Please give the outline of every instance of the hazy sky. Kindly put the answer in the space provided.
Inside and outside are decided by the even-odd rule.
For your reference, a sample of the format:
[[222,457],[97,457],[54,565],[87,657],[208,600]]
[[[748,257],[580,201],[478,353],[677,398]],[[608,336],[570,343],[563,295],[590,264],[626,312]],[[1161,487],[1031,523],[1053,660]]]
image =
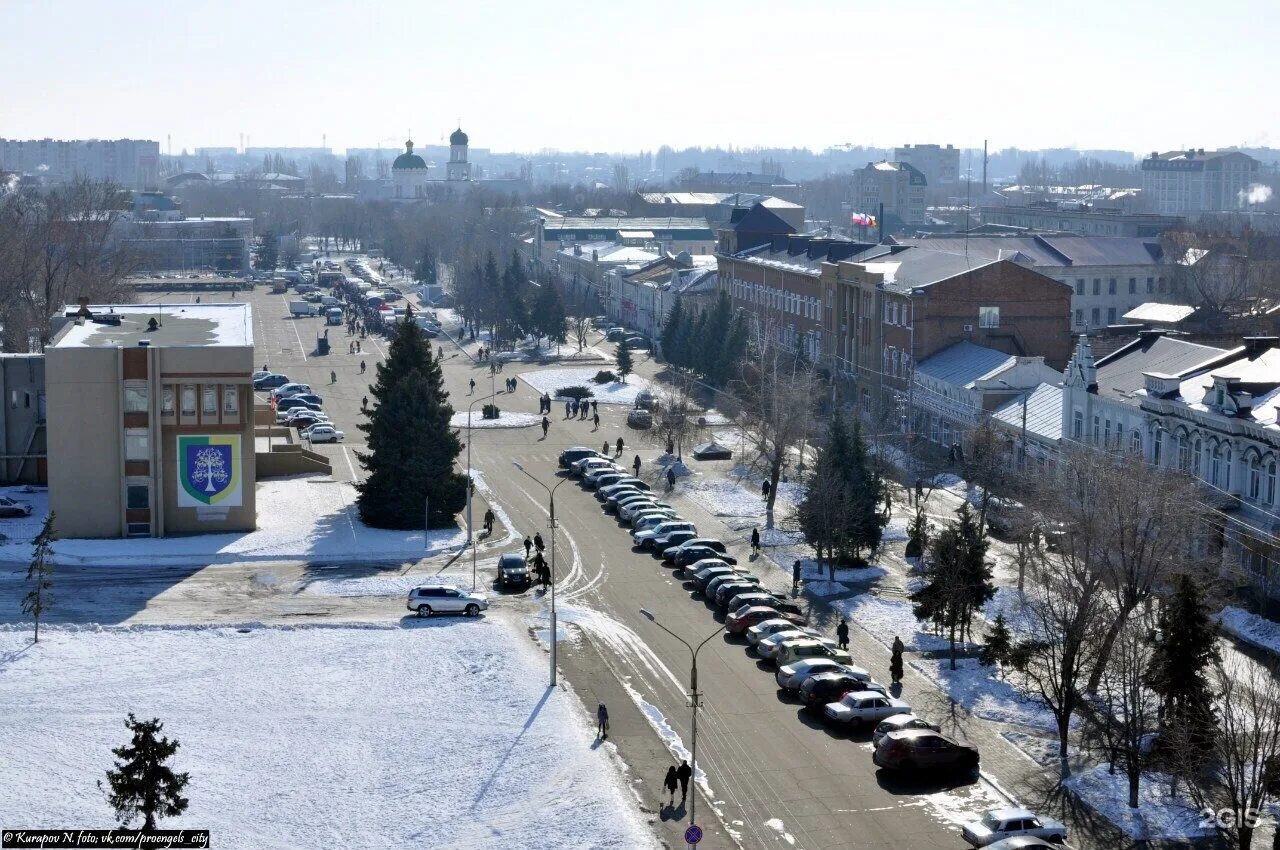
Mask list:
[[1275,0],[980,0],[916,0],[906,3],[601,0],[406,2],[402,0],[253,0],[0,0],[0,137],[132,137],[171,140],[174,153],[200,145],[235,146],[244,132],[253,146],[320,146],[323,134],[332,148],[400,145],[410,128],[419,143],[441,141],[460,116],[474,146],[505,150],[637,151],[666,144],[823,147],[846,142],[889,146],[909,142],[1030,147],[1065,146],[1146,150],[1238,144],[1280,146],[1280,8]]

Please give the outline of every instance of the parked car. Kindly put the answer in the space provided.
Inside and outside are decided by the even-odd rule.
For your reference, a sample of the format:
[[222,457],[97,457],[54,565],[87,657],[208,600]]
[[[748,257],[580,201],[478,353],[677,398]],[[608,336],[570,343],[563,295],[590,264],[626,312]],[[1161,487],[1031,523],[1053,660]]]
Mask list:
[[845,664],[850,664],[852,660],[850,653],[846,650],[841,649],[828,639],[820,638],[818,639],[799,639],[792,641],[784,641],[780,646],[774,658],[775,663],[780,666],[811,658],[826,657]]
[[[698,546],[712,550],[712,554],[700,557],[718,557],[727,550],[724,543],[714,538],[700,537],[702,538],[691,538],[678,544],[669,544],[663,551],[664,560],[674,561],[678,553],[677,550],[688,547]],[[727,558],[723,559],[728,563],[736,563]]]
[[824,710],[825,717],[832,722],[843,725],[857,726],[875,723],[895,714],[911,713],[911,707],[904,701],[872,691],[854,691],[844,695],[839,701],[827,704]]
[[1046,839],[1030,836],[1017,836],[1000,840],[988,846],[988,850],[1061,850],[1060,846]]
[[604,471],[597,473],[592,473],[584,477],[583,482],[587,489],[594,490],[614,484],[626,478],[630,477],[627,473],[615,471]]
[[885,688],[864,675],[865,671],[854,669],[822,673],[805,680],[799,689],[799,697],[806,706],[815,709],[820,709],[832,702],[842,699],[845,694],[860,691],[873,691],[879,693],[887,693]]
[[344,432],[338,430],[328,423],[324,422],[317,422],[300,433],[312,443],[330,443],[339,442],[344,439]]
[[284,385],[290,383],[290,379],[284,375],[270,373],[254,380],[253,385],[255,390],[270,390]]
[[694,458],[698,460],[726,460],[732,458],[732,451],[728,448],[713,441],[701,444],[694,448],[692,453]]
[[793,664],[779,666],[775,674],[775,680],[782,690],[794,692],[799,690],[808,678],[825,672],[856,669],[851,665],[840,663],[828,658],[807,659]]
[[25,517],[30,516],[32,512],[32,506],[25,502],[18,501],[6,496],[0,496],[0,517],[6,518]]
[[602,503],[602,507],[606,512],[610,512],[611,507],[616,507],[616,500],[612,497],[622,497],[634,495],[643,495],[644,492],[633,486],[622,483],[619,483],[614,485],[610,485],[611,489],[607,493],[601,494],[597,492],[596,499]]
[[730,598],[737,593],[756,592],[760,590],[759,579],[755,576],[744,572],[740,573],[736,572],[711,579],[703,590],[703,598],[715,607],[727,606]]
[[588,458],[601,457],[596,450],[580,446],[566,448],[560,454],[558,460],[558,464],[560,468],[567,468],[576,461]]
[[311,393],[301,393],[290,397],[291,398],[317,405],[323,405],[323,398],[313,392]]
[[651,529],[633,531],[632,537],[636,544],[645,549],[650,549],[661,543],[666,544],[669,535],[679,532],[691,532],[691,537],[687,539],[693,539],[692,535],[697,533],[694,523],[686,521],[669,520]]
[[434,613],[463,613],[468,616],[475,616],[488,608],[488,601],[484,596],[467,592],[451,586],[419,586],[410,591],[406,607],[421,617],[429,616]]
[[761,641],[773,634],[783,631],[793,629],[797,624],[789,615],[785,615],[775,611],[773,617],[751,626],[746,630],[745,634],[748,644],[755,647]]
[[276,407],[277,417],[296,407],[305,407],[316,410],[320,410],[322,406],[319,402],[315,402],[309,401],[303,396],[308,394],[298,394],[300,395],[282,398],[277,401]]
[[629,487],[637,491],[649,492],[651,488],[647,483],[638,478],[631,476],[625,476],[617,481],[607,484],[603,484],[598,487],[596,495],[597,500],[602,501],[606,500],[614,493]]
[[279,423],[302,431],[313,425],[321,423],[331,424],[330,417],[322,412],[309,410],[304,408],[295,408]]
[[644,531],[651,530],[664,522],[680,520],[674,509],[652,506],[647,508],[643,507],[631,512],[630,521],[633,530],[632,534],[638,531]]
[[653,505],[652,493],[637,490],[620,496],[613,496],[606,501],[606,506],[611,507],[622,519],[622,512],[624,508],[634,505],[639,506]]
[[606,339],[609,341],[620,341],[624,339],[626,332],[625,328],[615,326],[608,329],[606,333]]
[[881,721],[876,727],[873,733],[872,742],[874,746],[878,746],[880,741],[891,732],[906,730],[921,729],[940,733],[940,727],[920,717],[908,713],[890,716]]
[[627,426],[640,430],[646,430],[652,427],[654,421],[652,413],[648,410],[637,408],[628,412],[627,421]]
[[522,555],[513,553],[508,553],[500,556],[498,564],[498,581],[504,589],[518,586],[527,588],[531,582],[531,578],[527,563]]
[[655,555],[665,558],[668,551],[674,556],[675,549],[684,543],[698,538],[696,532],[689,530],[679,530],[654,539],[652,545]]
[[735,576],[743,573],[740,568],[729,565],[717,559],[706,559],[699,563],[704,565],[695,570],[691,567],[687,571],[690,575],[690,579],[697,590],[704,591],[713,580],[726,576]]
[[[934,731],[925,729],[905,729],[885,734],[875,748],[872,761],[878,766],[890,771],[918,772],[928,776],[948,770],[978,770],[980,757],[977,749]],[[989,837],[988,843],[998,840],[1000,836],[982,832]]]
[[266,377],[272,374],[270,371],[258,370],[253,372],[251,376],[251,381],[255,383],[261,379]]
[[980,820],[965,825],[962,830],[963,839],[974,847],[986,847],[1001,839],[1019,836],[1028,836],[1064,842],[1067,836],[1067,827],[1059,821],[1037,815],[1028,809],[1014,807],[987,811]]
[[621,519],[630,522],[640,513],[665,510],[674,513],[674,508],[669,503],[655,499],[650,492],[645,500],[631,503],[620,507],[619,514]]
[[678,568],[682,568],[699,560],[710,558],[718,558],[731,565],[737,564],[736,558],[727,554],[722,543],[718,546],[707,543],[698,543],[699,538],[695,538],[680,547],[669,560]]
[[789,641],[808,638],[815,639],[821,636],[816,630],[799,625],[794,625],[789,629],[778,631],[768,637],[758,641],[755,645],[756,652],[759,657],[767,659],[772,659],[776,657],[783,643]]
[[775,618],[777,614],[776,609],[764,606],[750,606],[745,609],[733,612],[726,619],[726,629],[730,634],[741,635],[751,626],[769,619]]
[[647,411],[652,409],[657,400],[656,394],[648,390],[642,390],[637,394],[634,404],[637,409],[642,409]]
[[603,468],[620,469],[620,467],[612,461],[602,457],[597,456],[583,458],[575,462],[568,467],[570,476],[576,478],[581,478],[588,472]]
[[650,341],[644,337],[638,336],[625,337],[624,343],[630,350],[647,351],[650,349]]
[[734,596],[730,602],[723,610],[727,613],[731,613],[746,605],[762,605],[774,608],[782,614],[795,615],[800,615],[804,613],[800,605],[782,600],[779,594],[761,590],[754,592],[740,593]]
[[277,400],[290,397],[301,394],[307,394],[311,393],[311,387],[304,383],[289,382],[278,386],[271,391],[271,396]]

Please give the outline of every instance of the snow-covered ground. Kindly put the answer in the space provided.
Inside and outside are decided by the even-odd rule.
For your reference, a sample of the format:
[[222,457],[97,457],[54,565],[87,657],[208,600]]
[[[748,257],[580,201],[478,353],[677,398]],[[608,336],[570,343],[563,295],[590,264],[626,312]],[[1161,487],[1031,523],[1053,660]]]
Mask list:
[[976,658],[958,658],[956,670],[951,670],[949,658],[917,658],[909,661],[910,666],[932,681],[951,698],[976,716],[989,720],[1049,730],[1056,729],[1053,715],[1039,704],[1030,700],[1025,694],[1009,682],[998,678],[994,670],[981,665]]
[[[541,420],[541,416],[537,414],[500,410],[498,419],[484,419],[479,411],[472,411],[470,425],[471,429],[496,428],[515,428],[528,427],[539,424]],[[451,416],[450,426],[465,430],[468,426],[468,413],[464,411]]]
[[[871,565],[864,567],[838,567],[834,574],[834,580],[847,583],[865,584],[879,579],[887,575],[888,571],[883,567],[876,565]],[[802,559],[801,576],[808,584],[818,580],[832,580],[831,572],[827,565],[820,564],[814,559]]]
[[1280,654],[1280,624],[1233,606],[1227,606],[1219,613],[1219,622],[1223,630],[1240,640],[1273,653]]
[[1104,764],[1064,780],[1063,785],[1106,819],[1135,840],[1186,840],[1210,835],[1212,831],[1201,827],[1202,815],[1189,798],[1169,796],[1169,778],[1161,774],[1145,774],[1139,785],[1139,809],[1128,807],[1128,783],[1126,775],[1119,769],[1113,776]]
[[612,361],[613,357],[595,346],[587,346],[579,350],[576,343],[568,342],[558,346],[554,343],[541,345],[535,349],[532,345],[525,345],[516,350],[496,353],[494,358],[508,362],[516,361],[527,362],[534,362],[542,360],[558,360],[564,362],[574,361],[587,362],[605,362]]
[[539,393],[554,393],[561,388],[571,386],[584,386],[591,390],[592,398],[603,404],[634,404],[637,395],[650,387],[648,380],[635,374],[627,376],[626,381],[603,384],[595,384],[593,378],[600,369],[592,368],[555,368],[522,373],[519,378]]
[[[456,548],[466,541],[466,530],[459,528],[428,531],[426,541],[422,531],[399,531],[368,528],[359,520],[354,485],[326,478],[296,477],[261,481],[256,490],[258,528],[252,532],[211,534],[186,537],[115,539],[62,539],[53,544],[57,563],[108,566],[143,564],[152,565],[197,565],[276,560],[345,560],[368,561],[418,558]],[[0,563],[27,563],[30,558],[29,538],[0,545]],[[43,517],[48,509],[47,492],[17,495],[34,506],[33,517]],[[0,533],[7,533],[5,521],[0,521]]]
[[758,491],[753,493],[732,479],[713,479],[697,478],[680,484],[678,490],[714,515],[732,517],[758,517],[763,519],[765,515],[765,501]]
[[29,631],[0,628],[0,740],[5,780],[0,783],[0,823],[47,827],[111,823],[111,812],[95,783],[113,763],[110,748],[126,742],[123,718],[128,711],[165,722],[164,734],[181,742],[174,767],[191,773],[188,813],[161,823],[166,828],[209,828],[216,846],[246,848],[333,847],[655,847],[653,839],[615,766],[613,744],[596,745],[593,725],[570,692],[545,686],[546,656],[505,624],[489,619],[408,621],[402,626],[193,628],[45,628],[40,644],[28,647]]
[[857,625],[886,647],[891,646],[895,636],[901,638],[908,651],[934,651],[947,649],[949,644],[945,636],[939,636],[923,630],[913,614],[911,602],[907,599],[885,598],[868,593],[863,593],[851,598],[832,602],[833,608],[852,623]]

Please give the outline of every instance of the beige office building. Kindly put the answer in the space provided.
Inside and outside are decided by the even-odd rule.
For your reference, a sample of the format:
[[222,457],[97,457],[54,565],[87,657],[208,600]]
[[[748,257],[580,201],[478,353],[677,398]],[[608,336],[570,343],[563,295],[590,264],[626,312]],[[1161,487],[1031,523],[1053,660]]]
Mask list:
[[256,476],[252,384],[254,356],[251,309],[247,304],[70,306],[46,351],[48,474],[50,502],[60,537],[169,536],[254,529]]

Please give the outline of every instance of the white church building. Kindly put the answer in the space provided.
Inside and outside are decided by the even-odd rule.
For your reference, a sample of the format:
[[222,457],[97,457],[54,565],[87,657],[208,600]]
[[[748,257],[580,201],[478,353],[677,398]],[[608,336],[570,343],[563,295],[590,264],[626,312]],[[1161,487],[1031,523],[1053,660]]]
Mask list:
[[468,135],[459,127],[450,135],[450,153],[443,181],[430,177],[428,164],[422,157],[414,152],[414,144],[412,140],[405,141],[405,152],[396,157],[391,166],[391,198],[398,200],[409,200],[426,198],[428,186],[434,182],[472,182],[471,165],[468,159]]

